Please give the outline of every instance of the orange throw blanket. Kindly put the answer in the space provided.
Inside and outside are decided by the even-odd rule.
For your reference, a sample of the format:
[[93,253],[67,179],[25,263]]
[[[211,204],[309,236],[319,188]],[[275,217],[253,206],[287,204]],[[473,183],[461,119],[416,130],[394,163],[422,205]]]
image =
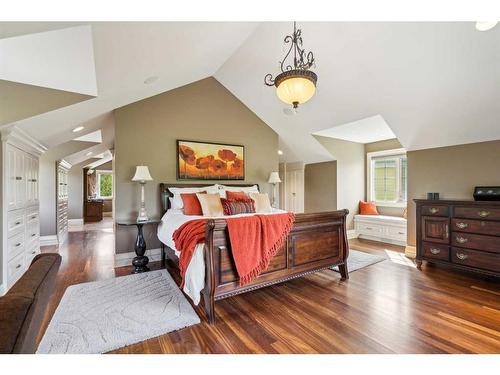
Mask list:
[[[269,215],[256,215],[226,219],[233,257],[242,286],[249,283],[257,277],[261,272],[266,270],[271,260],[283,245],[293,225],[295,217],[294,213],[285,213]],[[204,242],[207,219],[200,219],[186,222],[174,232],[173,237],[176,247],[180,252],[179,264],[181,272],[183,287],[185,273],[194,252],[196,244]]]

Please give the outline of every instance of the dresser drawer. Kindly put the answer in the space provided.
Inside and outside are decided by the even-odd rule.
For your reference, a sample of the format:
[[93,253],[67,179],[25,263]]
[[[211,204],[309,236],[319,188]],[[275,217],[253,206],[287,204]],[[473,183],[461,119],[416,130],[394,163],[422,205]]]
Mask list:
[[487,270],[491,271],[500,272],[500,255],[498,254],[489,253],[467,249],[453,247],[451,254],[451,261],[454,263]]
[[488,252],[493,252],[500,253],[500,237],[496,237],[483,235],[474,234],[458,232],[453,232],[451,236],[452,244],[454,246],[471,249],[476,249]]
[[33,247],[29,250],[25,252],[25,266],[28,268],[32,261],[33,261],[34,257],[40,253],[40,249],[39,246],[34,246],[36,247]]
[[447,261],[449,261],[450,254],[450,250],[449,246],[444,245],[440,244],[435,244],[423,242],[422,245],[423,252],[422,253],[423,257],[428,258],[437,259]]
[[462,219],[458,219],[454,218],[452,221],[452,227],[451,225],[453,231],[458,231],[462,232],[482,234],[494,236],[500,236],[500,222],[481,220]]
[[9,288],[21,277],[24,272],[25,268],[24,252],[8,262],[7,267],[7,283]]
[[19,210],[8,213],[7,221],[7,237],[11,237],[19,233],[23,233],[25,229],[26,220],[25,215],[25,210]]
[[8,260],[14,258],[20,254],[24,252],[25,246],[25,244],[24,233],[21,233],[17,235],[12,237],[7,240],[7,256]]
[[421,209],[421,215],[432,216],[448,216],[449,212],[449,210],[448,206],[436,204],[437,205],[423,205]]
[[26,213],[26,219],[28,224],[36,222],[39,222],[39,213],[38,209],[34,210],[28,211]]
[[478,207],[454,207],[454,217],[461,218],[479,219],[488,220],[500,220],[500,208],[492,208],[484,207],[486,208]]
[[382,235],[384,231],[382,226],[375,224],[364,223],[360,222],[362,223],[357,223],[357,225],[356,230],[361,234],[376,236],[378,236]]
[[34,244],[38,243],[40,234],[40,227],[38,222],[33,222],[35,223],[32,223],[27,226],[26,235],[26,247],[29,248],[33,246]]

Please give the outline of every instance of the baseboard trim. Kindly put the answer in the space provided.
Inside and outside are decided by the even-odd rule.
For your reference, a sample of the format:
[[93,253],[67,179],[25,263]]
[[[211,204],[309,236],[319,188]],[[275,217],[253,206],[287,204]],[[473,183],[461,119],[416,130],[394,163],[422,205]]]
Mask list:
[[82,226],[84,225],[84,221],[83,218],[78,218],[80,219],[68,219],[68,225],[69,227]]
[[[115,264],[115,268],[119,267],[128,266],[132,264],[132,259],[136,256],[135,252],[129,252],[123,253],[115,254],[114,262]],[[161,248],[157,248],[153,249],[148,249],[145,255],[149,258],[149,262],[160,261],[161,259]]]
[[57,235],[49,235],[47,236],[41,236],[40,239],[40,246],[48,246],[59,245]]
[[409,258],[415,259],[416,257],[416,247],[414,246],[407,245],[405,249],[405,256]]
[[0,296],[2,296],[6,293],[6,289],[3,284],[0,284]]
[[358,238],[358,235],[355,229],[350,229],[352,230],[347,230],[347,238],[349,239],[353,239]]
[[112,217],[113,215],[113,213],[111,212],[103,212],[103,217]]

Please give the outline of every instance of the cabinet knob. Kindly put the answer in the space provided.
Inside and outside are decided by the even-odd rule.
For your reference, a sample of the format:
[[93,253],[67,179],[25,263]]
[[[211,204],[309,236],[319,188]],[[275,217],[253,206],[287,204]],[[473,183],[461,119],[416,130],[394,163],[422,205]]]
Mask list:
[[490,214],[490,212],[488,211],[481,210],[483,211],[479,211],[478,214],[479,216],[485,218],[483,217],[488,217]]
[[457,242],[462,244],[467,242],[468,240],[467,238],[461,237],[456,237],[456,240]]
[[435,255],[439,254],[441,250],[437,248],[430,248],[430,252]]
[[456,222],[456,227],[460,228],[461,229],[467,228],[468,226],[468,224],[467,223],[459,222],[457,224]]
[[463,253],[456,253],[457,258],[461,260],[464,260],[468,258],[468,255]]

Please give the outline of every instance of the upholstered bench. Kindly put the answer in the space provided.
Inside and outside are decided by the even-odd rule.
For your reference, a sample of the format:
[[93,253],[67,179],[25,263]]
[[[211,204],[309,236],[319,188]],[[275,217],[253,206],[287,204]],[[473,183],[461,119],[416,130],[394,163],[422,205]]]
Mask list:
[[360,238],[362,238],[405,246],[407,238],[407,219],[400,217],[381,215],[355,215],[354,219],[356,235]]
[[46,309],[54,288],[57,274],[61,261],[61,255],[53,253],[38,254],[33,260],[29,268],[24,274],[13,286],[6,295],[0,298],[0,354],[21,353],[27,354],[35,353],[37,346],[37,338],[41,330]]

